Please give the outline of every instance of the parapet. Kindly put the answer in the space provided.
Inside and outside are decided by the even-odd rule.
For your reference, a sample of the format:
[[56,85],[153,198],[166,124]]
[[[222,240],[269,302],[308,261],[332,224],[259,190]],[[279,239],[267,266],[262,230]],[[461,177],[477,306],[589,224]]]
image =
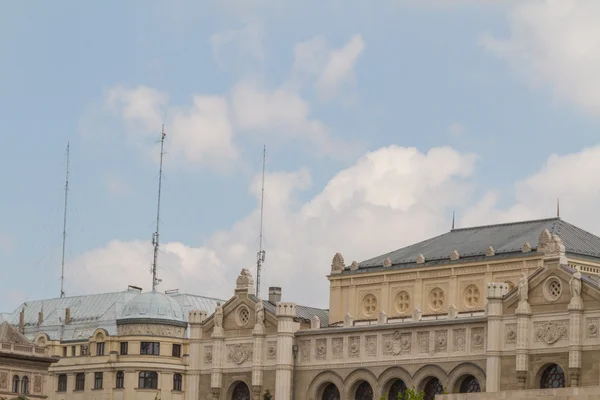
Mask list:
[[487,286],[487,299],[502,299],[508,292],[508,284],[503,282],[490,282]]
[[201,324],[205,321],[207,317],[207,313],[206,311],[198,310],[193,310],[189,312],[188,321],[191,324]]
[[278,302],[277,305],[276,316],[279,317],[296,317],[296,305],[295,303],[287,302]]

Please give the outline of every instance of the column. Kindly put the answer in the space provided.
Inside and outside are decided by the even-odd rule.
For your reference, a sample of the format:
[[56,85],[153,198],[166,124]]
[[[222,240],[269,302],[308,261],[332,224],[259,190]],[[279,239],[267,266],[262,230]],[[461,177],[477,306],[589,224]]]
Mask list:
[[261,400],[262,396],[263,386],[264,352],[265,346],[265,339],[266,331],[264,323],[257,323],[254,328],[253,333],[254,340],[253,347],[252,383],[253,400]]
[[[521,294],[521,299],[516,310],[517,320],[517,332],[516,355],[516,365],[517,389],[521,390],[526,389],[529,364],[529,330],[531,313],[531,308],[527,300],[527,296]],[[519,291],[528,290],[521,287],[520,286]]]
[[186,395],[191,399],[199,399],[200,376],[200,372],[202,356],[201,341],[203,333],[202,329],[202,325],[207,316],[207,312],[196,310],[194,310],[189,313],[188,319],[190,332],[188,363],[189,363],[184,383],[185,383]]
[[570,285],[572,297],[568,308],[570,316],[570,332],[569,355],[570,386],[577,387],[580,385],[581,361],[582,353],[581,343],[582,339],[582,316],[584,308],[584,304],[581,295],[581,275],[577,270],[570,281]]
[[296,324],[293,319],[296,317],[296,304],[281,302],[277,304],[277,309],[276,313],[278,320],[277,349],[276,378],[276,385],[274,397],[278,400],[291,400],[292,375],[293,369],[293,341],[296,328]]
[[507,284],[503,283],[487,283],[488,316],[487,338],[486,392],[498,392],[500,389],[501,366],[500,361],[500,346],[502,342],[502,322],[501,318],[502,314],[502,301],[504,296],[508,290]]
[[224,340],[224,332],[222,327],[215,326],[211,335],[213,342],[213,353],[211,376],[211,395],[213,400],[219,400],[222,383],[222,372]]

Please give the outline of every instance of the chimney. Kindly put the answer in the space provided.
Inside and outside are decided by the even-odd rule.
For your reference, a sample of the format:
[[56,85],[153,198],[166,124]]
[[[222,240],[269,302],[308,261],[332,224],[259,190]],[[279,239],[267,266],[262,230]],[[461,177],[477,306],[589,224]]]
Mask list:
[[24,308],[22,308],[21,312],[20,310],[19,321],[19,332],[24,333]]
[[43,311],[40,311],[38,314],[38,326],[41,325],[42,325],[44,319],[43,315]]
[[68,306],[65,311],[65,324],[70,324],[71,322],[70,308]]
[[269,298],[269,302],[274,305],[281,301],[281,293],[282,295],[281,287],[269,287],[269,293],[268,291]]

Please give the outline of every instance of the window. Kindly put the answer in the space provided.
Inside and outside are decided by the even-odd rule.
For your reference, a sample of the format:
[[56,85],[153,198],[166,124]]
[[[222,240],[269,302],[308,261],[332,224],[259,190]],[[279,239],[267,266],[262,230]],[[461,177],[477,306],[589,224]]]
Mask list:
[[160,353],[160,343],[156,342],[141,342],[140,349],[140,354],[145,355],[159,355]]
[[16,376],[13,376],[13,381],[12,392],[14,393],[18,393],[19,391],[20,379],[18,375],[14,375]]
[[85,388],[85,374],[83,373],[77,373],[76,376],[75,387],[75,391],[83,391]]
[[102,389],[103,387],[103,372],[96,372],[95,375],[94,385],[94,389]]
[[30,393],[29,392],[29,378],[26,376],[25,375],[22,379],[21,384],[21,393],[26,394]]
[[179,344],[173,344],[172,347],[172,356],[175,357],[181,357],[181,345]]
[[152,389],[157,389],[158,383],[158,374],[155,372],[147,371],[143,371],[139,373],[139,379],[138,386],[139,388]]
[[117,389],[121,389],[124,388],[124,372],[122,371],[117,371],[116,376],[116,387]]
[[177,373],[173,375],[173,390],[176,391],[181,391],[182,389],[182,375]]
[[102,356],[104,355],[105,343],[103,342],[101,342],[96,344],[96,355],[98,356]]
[[67,348],[65,345],[63,348],[63,357],[67,357]]
[[71,356],[74,356],[72,357],[76,356],[76,346],[71,346]]
[[57,391],[60,392],[66,392],[67,388],[67,375],[65,374],[60,374],[58,377],[58,384]]
[[128,353],[128,342],[121,342],[120,345],[120,354],[123,355],[127,355]]

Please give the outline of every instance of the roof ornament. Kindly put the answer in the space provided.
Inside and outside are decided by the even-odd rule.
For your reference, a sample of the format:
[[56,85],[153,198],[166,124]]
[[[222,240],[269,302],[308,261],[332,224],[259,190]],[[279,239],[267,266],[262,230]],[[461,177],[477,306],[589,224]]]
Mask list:
[[345,268],[344,260],[342,255],[338,251],[334,256],[332,260],[331,271],[332,274],[335,274],[342,273]]
[[458,251],[454,249],[450,255],[450,259],[453,261],[458,260],[460,257],[460,255]]
[[495,254],[495,250],[492,246],[488,246],[488,248],[486,250],[485,255],[489,257],[490,256],[494,256]]
[[530,252],[532,249],[531,244],[529,242],[525,242],[522,247],[522,252]]
[[236,291],[246,291],[249,293],[253,292],[254,288],[254,280],[249,270],[245,268],[243,268],[240,273],[236,280]]
[[350,270],[355,271],[353,270],[358,270],[359,268],[359,264],[355,261],[354,260],[350,266]]
[[544,229],[541,233],[538,240],[537,251],[542,253],[546,252],[546,249],[548,245],[551,241],[552,240],[552,236],[549,230],[548,229]]
[[390,258],[388,257],[387,256],[383,263],[383,267],[386,268],[388,268],[392,266],[392,263]]
[[425,258],[423,254],[419,254],[416,258],[416,263],[419,264],[423,264],[425,262]]
[[311,322],[311,329],[320,329],[321,327],[321,322],[319,317],[315,315],[315,316],[312,317]]

